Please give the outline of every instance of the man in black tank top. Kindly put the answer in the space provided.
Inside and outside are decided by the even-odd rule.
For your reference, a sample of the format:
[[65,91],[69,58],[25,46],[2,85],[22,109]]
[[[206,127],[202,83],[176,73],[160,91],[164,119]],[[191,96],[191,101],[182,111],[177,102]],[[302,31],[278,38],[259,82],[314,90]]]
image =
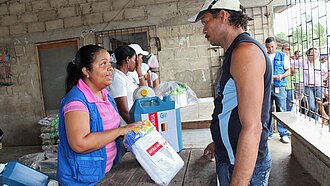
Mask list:
[[267,146],[268,132],[267,123],[270,117],[269,112],[272,72],[272,67],[268,57],[264,48],[260,43],[252,38],[249,34],[244,32],[249,18],[245,13],[245,10],[238,0],[206,0],[201,10],[193,17],[189,21],[195,23],[201,21],[204,27],[203,32],[208,41],[213,45],[222,47],[225,51],[224,61],[223,66],[216,89],[215,108],[212,115],[211,130],[213,141],[204,151],[204,155],[210,154],[215,155],[216,163],[216,169],[220,185],[267,185],[269,175],[271,168],[271,157]]

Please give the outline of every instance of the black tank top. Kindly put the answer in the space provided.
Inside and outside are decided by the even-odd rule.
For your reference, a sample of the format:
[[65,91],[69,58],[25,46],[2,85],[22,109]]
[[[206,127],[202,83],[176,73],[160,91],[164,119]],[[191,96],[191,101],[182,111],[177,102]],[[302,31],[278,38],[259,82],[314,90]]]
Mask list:
[[[225,53],[223,65],[216,89],[215,109],[212,115],[211,130],[213,140],[215,144],[215,152],[220,161],[234,165],[235,163],[235,157],[239,135],[241,130],[241,125],[238,112],[237,94],[236,90],[235,81],[230,72],[231,58],[233,50],[237,47],[239,43],[246,42],[253,43],[258,46],[265,56],[266,66],[266,70],[264,76],[264,95],[262,107],[261,119],[263,127],[260,142],[257,161],[258,162],[262,161],[268,153],[267,141],[268,135],[268,131],[267,124],[270,117],[269,115],[270,103],[271,84],[272,76],[272,67],[269,59],[264,47],[247,33],[243,33],[238,35]],[[254,86],[254,82],[250,82],[250,86]]]

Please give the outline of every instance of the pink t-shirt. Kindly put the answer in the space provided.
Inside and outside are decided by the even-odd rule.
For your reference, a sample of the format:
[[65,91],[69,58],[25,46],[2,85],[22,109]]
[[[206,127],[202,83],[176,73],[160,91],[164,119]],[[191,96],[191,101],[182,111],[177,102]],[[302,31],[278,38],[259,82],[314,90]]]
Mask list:
[[326,72],[327,74],[327,67],[321,64],[319,60],[315,60],[314,64],[310,63],[307,59],[307,61],[304,61],[304,67],[303,65],[304,71],[304,85],[307,86],[313,87],[316,86],[322,86],[323,84],[323,76]]
[[[78,82],[77,87],[83,92],[86,97],[87,101],[91,103],[95,103],[101,116],[103,123],[104,130],[110,130],[116,128],[118,128],[120,124],[120,119],[119,115],[113,107],[111,103],[109,101],[107,97],[108,92],[105,88],[100,92],[102,92],[103,100],[101,100],[96,96],[95,96],[86,84],[80,79]],[[107,160],[106,165],[106,172],[110,171],[110,170],[113,165],[113,160],[115,159],[117,152],[115,141],[113,141],[106,145]],[[82,102],[78,101],[73,101],[71,102],[70,102],[64,106],[64,116],[66,115],[65,114],[71,111],[77,111],[77,110],[89,112],[88,109]]]

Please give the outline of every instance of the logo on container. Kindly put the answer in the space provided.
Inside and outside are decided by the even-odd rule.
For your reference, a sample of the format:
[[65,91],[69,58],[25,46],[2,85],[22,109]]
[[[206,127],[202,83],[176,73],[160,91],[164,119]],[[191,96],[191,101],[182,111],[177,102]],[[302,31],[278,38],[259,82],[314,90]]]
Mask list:
[[165,119],[163,118],[167,118],[167,113],[160,113],[160,118]]
[[147,149],[148,154],[151,156],[152,156],[162,148],[164,147],[158,142],[157,142],[155,143],[150,147]]

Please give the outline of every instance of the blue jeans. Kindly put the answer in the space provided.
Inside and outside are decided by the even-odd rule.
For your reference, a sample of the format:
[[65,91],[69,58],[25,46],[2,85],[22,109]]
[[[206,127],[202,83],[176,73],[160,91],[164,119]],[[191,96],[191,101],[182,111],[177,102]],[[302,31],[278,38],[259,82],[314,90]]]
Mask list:
[[[264,161],[256,164],[249,185],[254,186],[267,186],[272,164],[272,161],[271,156],[269,151],[268,154]],[[235,166],[228,163],[223,163],[219,161],[217,157],[216,158],[216,170],[220,185],[223,186],[229,186],[233,172],[234,167]]]
[[[286,112],[286,100],[287,94],[285,88],[286,87],[277,87],[279,88],[279,92],[277,93],[275,93],[275,88],[276,87],[272,86],[271,95],[271,100],[270,107],[271,105],[270,114],[271,117],[270,117],[268,125],[269,132],[269,136],[271,136],[273,135],[272,126],[272,116],[273,108],[272,103],[273,105],[273,100],[275,100],[276,111],[279,112]],[[287,136],[289,135],[287,129],[283,126],[281,122],[278,122],[277,125],[278,131],[280,135],[280,137]]]
[[[316,98],[322,101],[322,90],[321,86],[311,87],[305,86],[305,94],[307,95],[308,99],[309,110],[314,112],[317,113],[318,113],[318,105],[316,101]],[[311,112],[309,112],[308,115],[310,117],[315,118],[313,119],[318,119],[317,115]]]
[[286,111],[292,111],[292,105],[293,99],[294,89],[289,89],[285,91],[287,92],[286,104]]

